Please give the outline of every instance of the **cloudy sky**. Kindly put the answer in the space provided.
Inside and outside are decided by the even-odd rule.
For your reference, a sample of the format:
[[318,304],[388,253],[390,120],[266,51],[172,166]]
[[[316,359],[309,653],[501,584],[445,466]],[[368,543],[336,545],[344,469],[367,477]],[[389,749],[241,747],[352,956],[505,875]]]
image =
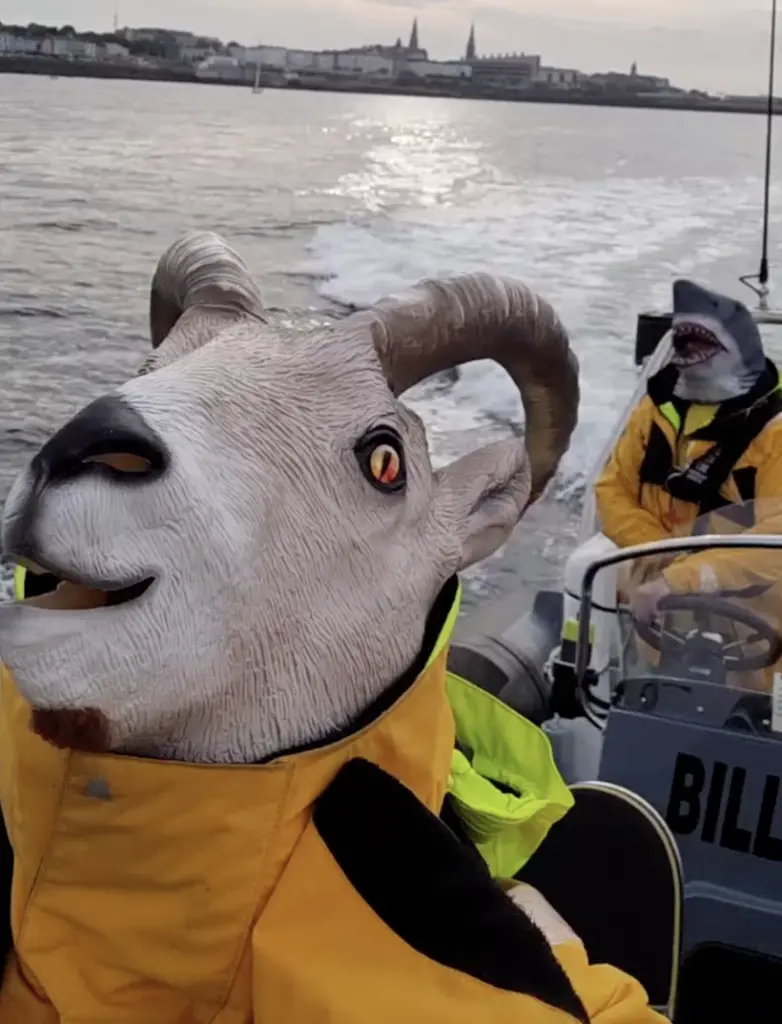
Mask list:
[[[333,47],[392,41],[399,35],[407,36],[413,16],[419,17],[421,42],[436,60],[462,55],[471,20],[475,20],[479,51],[489,53],[516,50],[542,54],[545,63],[591,71],[628,68],[636,60],[641,71],[668,76],[681,85],[725,92],[759,93],[765,90],[769,0],[116,0],[120,24],[175,27],[247,42],[263,42],[307,48]],[[114,12],[113,0],[5,0],[0,8],[0,18],[6,22],[72,23],[78,28],[110,29]],[[780,56],[780,88],[782,92],[782,60]]]

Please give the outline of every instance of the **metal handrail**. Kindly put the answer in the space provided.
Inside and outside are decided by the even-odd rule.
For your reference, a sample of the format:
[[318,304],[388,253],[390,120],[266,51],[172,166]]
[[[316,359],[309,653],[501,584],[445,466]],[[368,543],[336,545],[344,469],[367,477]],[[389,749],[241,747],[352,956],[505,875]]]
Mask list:
[[576,678],[579,688],[583,684],[589,664],[589,625],[594,579],[601,569],[643,556],[665,553],[690,552],[707,549],[782,549],[782,536],[753,534],[730,537],[722,535],[704,535],[686,538],[673,538],[620,549],[596,559],[588,566],[583,576],[579,610],[578,633],[576,656]]

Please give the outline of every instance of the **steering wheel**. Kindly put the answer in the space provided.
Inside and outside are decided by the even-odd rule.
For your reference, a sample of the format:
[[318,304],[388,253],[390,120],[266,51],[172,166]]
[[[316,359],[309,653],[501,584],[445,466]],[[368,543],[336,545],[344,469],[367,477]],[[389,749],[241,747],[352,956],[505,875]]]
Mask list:
[[[782,656],[782,636],[759,614],[734,604],[728,599],[711,594],[671,594],[661,600],[658,607],[661,612],[687,611],[692,612],[706,612],[742,626],[751,631],[746,638],[723,643],[722,651],[725,670],[733,672],[748,672],[766,668],[776,663]],[[687,641],[686,635],[666,625],[664,615],[660,624],[643,622],[633,619],[635,629],[643,641],[659,653],[666,639],[683,646]],[[764,642],[767,647],[756,655],[728,653],[735,648],[740,652],[746,644]]]

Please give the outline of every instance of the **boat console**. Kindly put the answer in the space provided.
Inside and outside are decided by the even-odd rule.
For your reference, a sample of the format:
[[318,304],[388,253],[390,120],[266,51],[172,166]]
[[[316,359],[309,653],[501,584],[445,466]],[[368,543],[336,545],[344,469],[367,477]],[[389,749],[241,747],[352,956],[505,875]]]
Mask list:
[[744,1003],[733,1020],[767,1020],[770,1009],[782,1010],[782,671],[782,602],[782,537],[742,535],[733,538],[705,536],[630,549],[594,559],[584,576],[574,676],[586,708],[594,698],[596,670],[590,667],[589,637],[592,612],[591,586],[605,562],[619,572],[622,565],[632,564],[637,579],[648,581],[643,561],[676,554],[676,560],[696,557],[715,570],[703,577],[719,578],[719,568],[730,558],[732,580],[737,566],[748,564],[747,549],[762,550],[768,566],[779,561],[778,584],[760,588],[748,568],[746,589],[725,595],[714,591],[674,594],[661,602],[657,623],[639,621],[633,614],[633,586],[631,581],[618,604],[614,624],[615,664],[607,714],[596,726],[602,733],[599,779],[625,787],[643,798],[662,815],[680,850],[684,879],[684,906],[677,1024],[713,1017],[735,1003],[735,992],[750,992],[757,1016]]

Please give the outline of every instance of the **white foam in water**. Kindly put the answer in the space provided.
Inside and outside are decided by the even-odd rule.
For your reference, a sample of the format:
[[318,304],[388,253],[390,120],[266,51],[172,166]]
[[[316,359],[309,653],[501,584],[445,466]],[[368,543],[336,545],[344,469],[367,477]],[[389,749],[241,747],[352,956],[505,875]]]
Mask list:
[[[314,228],[304,269],[319,277],[324,298],[365,306],[388,293],[399,292],[425,277],[478,270],[494,271],[523,278],[554,304],[568,328],[581,363],[582,396],[578,430],[559,476],[559,495],[575,496],[634,386],[633,343],[636,313],[652,304],[667,305],[673,277],[685,273],[715,287],[734,286],[736,275],[756,266],[761,188],[754,159],[723,171],[713,157],[714,176],[651,175],[649,169],[668,165],[652,145],[649,161],[634,162],[605,130],[594,146],[610,156],[590,162],[590,138],[564,121],[550,124],[533,119],[529,137],[511,126],[509,138],[491,132],[488,143],[475,123],[464,136],[451,109],[423,107],[419,118],[395,101],[377,117],[358,118],[352,108],[344,112],[345,125],[331,126],[349,152],[361,141],[350,161],[357,168],[339,178],[301,180],[295,197],[321,211],[363,210],[361,215]],[[508,421],[520,422],[519,398],[505,373],[484,361],[465,368],[457,384],[449,389],[427,381],[407,397],[426,421],[436,465],[490,440],[508,435]],[[688,145],[672,131],[661,145]],[[626,141],[632,147],[649,142],[645,135]],[[782,211],[772,203],[772,229]],[[742,178],[741,165],[753,170]]]
[[[757,204],[757,179],[728,182],[711,178],[633,180],[614,178],[604,181],[536,181],[526,185],[485,184],[478,199],[466,195],[464,206],[422,204],[387,216],[369,215],[364,220],[319,227],[312,242],[310,270],[322,276],[321,293],[331,299],[365,307],[383,295],[400,291],[424,277],[484,269],[523,278],[553,303],[569,329],[582,366],[582,394],[579,428],[560,475],[560,486],[577,489],[633,388],[637,376],[632,360],[636,314],[651,304],[667,306],[672,279],[679,274],[700,275],[708,281],[711,264],[742,255],[752,244],[757,224],[746,213]],[[424,384],[407,397],[427,422],[436,462],[452,457],[466,447],[464,434],[506,437],[508,427],[497,420],[521,418],[518,399],[509,378],[492,364],[478,363],[467,368],[458,384],[448,393]],[[355,174],[346,182],[346,190],[360,194],[365,182]]]

